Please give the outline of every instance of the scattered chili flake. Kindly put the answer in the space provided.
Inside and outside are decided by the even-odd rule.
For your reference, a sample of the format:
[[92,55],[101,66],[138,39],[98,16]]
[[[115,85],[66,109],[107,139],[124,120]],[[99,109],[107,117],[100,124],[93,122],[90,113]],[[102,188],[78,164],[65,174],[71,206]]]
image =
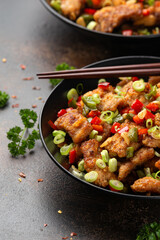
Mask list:
[[35,78],[31,77],[27,77],[23,78],[23,80],[33,80]]
[[37,106],[38,105],[34,104],[33,103],[32,108],[37,108]]
[[70,237],[62,237],[62,239],[68,239]]
[[44,227],[47,227],[47,224],[44,224]]
[[22,172],[20,172],[19,175],[20,177],[25,178],[26,178],[26,175]]
[[43,182],[43,179],[38,179],[37,181],[39,182]]
[[12,108],[18,108],[19,106],[19,104],[14,104],[13,103]]
[[18,97],[15,95],[10,96],[14,99],[16,99]]
[[38,100],[42,100],[42,97],[38,97]]
[[32,89],[35,90],[40,90],[41,88],[37,86],[33,86]]
[[59,212],[57,213],[62,214],[62,211],[60,210],[57,211]]
[[17,181],[22,182],[22,179],[20,178],[17,179],[19,180]]
[[7,61],[6,57],[5,59],[4,57],[2,60],[3,63],[6,63]]
[[22,70],[25,70],[26,68],[26,66],[22,64],[20,66]]
[[77,236],[77,233],[73,232],[69,235],[72,236],[70,237]]

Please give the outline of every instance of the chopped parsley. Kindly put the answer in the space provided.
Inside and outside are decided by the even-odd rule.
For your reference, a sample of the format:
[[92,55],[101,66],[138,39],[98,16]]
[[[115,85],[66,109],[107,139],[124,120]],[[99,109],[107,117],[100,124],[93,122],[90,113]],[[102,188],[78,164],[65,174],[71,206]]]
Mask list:
[[9,99],[9,95],[5,92],[0,91],[0,108],[4,107],[7,103]]

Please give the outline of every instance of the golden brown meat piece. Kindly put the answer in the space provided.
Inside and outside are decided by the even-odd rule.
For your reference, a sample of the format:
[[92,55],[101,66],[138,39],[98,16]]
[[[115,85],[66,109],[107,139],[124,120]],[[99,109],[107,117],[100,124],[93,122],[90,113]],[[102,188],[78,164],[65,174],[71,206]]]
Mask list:
[[142,141],[143,145],[147,146],[148,147],[157,148],[155,147],[160,147],[160,139],[155,139],[150,136],[146,135],[146,137],[145,135]]
[[155,125],[160,126],[160,113],[156,113],[155,115],[155,119],[154,122],[155,120]]
[[75,20],[80,13],[84,6],[85,2],[85,0],[61,0],[61,6],[62,14],[67,17],[71,19],[71,20]]
[[[128,136],[127,137],[128,133],[127,132],[125,137],[123,134],[121,134],[117,133],[111,137],[107,138],[107,140],[103,143],[101,145],[102,149],[103,147],[109,151],[109,154],[111,157],[119,155],[117,156],[121,157],[121,158],[126,156],[127,148],[129,147],[133,147],[135,151],[136,150],[141,146],[141,143],[139,142],[130,142],[130,140]],[[134,128],[134,127],[138,129],[144,128],[140,126],[139,126],[134,123],[127,120],[122,124],[121,123],[121,128],[128,126],[129,129]]]
[[130,20],[134,21],[135,19],[139,18],[142,14],[142,5],[138,3],[137,4],[133,4],[129,5],[125,4],[113,7],[105,7],[99,10],[94,14],[94,18],[97,23],[96,29],[97,31],[108,32],[113,32],[114,29],[119,26],[124,22]]
[[84,166],[86,171],[88,172],[92,171],[96,171],[98,173],[98,177],[96,181],[94,183],[99,186],[105,187],[108,185],[108,181],[111,179],[117,179],[116,175],[113,173],[109,172],[108,166],[107,166],[103,169],[99,168],[96,164],[96,160],[100,158],[101,158],[99,144],[95,139],[91,139],[91,140],[86,141],[81,144],[81,150],[83,154],[84,158]]
[[160,81],[160,76],[150,76],[148,82],[153,85],[155,85],[159,83]]
[[120,181],[124,180],[130,173],[133,170],[138,166],[140,166],[146,162],[150,159],[152,159],[154,156],[154,149],[152,148],[142,148],[136,152],[133,158],[130,159],[130,161],[123,163],[121,165],[119,169],[119,175],[118,177]]
[[143,177],[145,178],[141,178],[135,181],[133,185],[131,185],[132,190],[135,192],[139,192],[144,193],[144,192],[155,193],[160,194],[160,181],[155,179],[151,177]]
[[110,93],[106,93],[102,99],[101,97],[101,101],[100,104],[97,105],[98,110],[102,111],[106,111],[108,110],[112,111],[116,111],[118,107],[124,105],[125,103],[123,98],[119,98],[117,94]]
[[58,118],[55,122],[56,127],[61,130],[65,130],[71,137],[74,143],[79,143],[85,140],[92,130],[92,126],[91,125],[85,117],[76,110],[74,109],[66,113],[62,116]]

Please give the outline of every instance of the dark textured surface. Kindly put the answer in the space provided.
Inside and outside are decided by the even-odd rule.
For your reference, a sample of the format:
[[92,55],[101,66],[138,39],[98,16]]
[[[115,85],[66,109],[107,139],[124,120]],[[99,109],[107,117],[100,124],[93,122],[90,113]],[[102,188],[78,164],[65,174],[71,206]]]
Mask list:
[[[32,104],[37,104],[36,112],[39,113],[43,103],[42,102],[47,97],[51,90],[48,80],[39,80],[35,77],[37,72],[46,71],[54,69],[56,65],[64,61],[77,67],[80,67],[98,60],[120,55],[128,55],[129,51],[134,55],[136,51],[129,46],[126,52],[122,51],[120,45],[117,51],[107,43],[103,43],[93,39],[88,38],[59,21],[46,11],[38,0],[14,0],[14,4],[10,0],[0,1],[0,58],[7,58],[7,63],[0,62],[0,90],[6,91],[11,95],[17,95],[17,99],[10,99],[9,104],[4,109],[0,110],[0,226],[0,240],[18,240],[22,239],[29,240],[59,240],[70,235],[71,232],[76,232],[78,235],[72,239],[83,240],[99,240],[103,239],[116,240],[134,239],[139,227],[145,222],[150,222],[154,220],[158,220],[160,211],[158,201],[135,200],[111,197],[84,185],[74,180],[68,176],[53,163],[44,150],[40,142],[36,146],[35,151],[17,159],[12,158],[9,153],[7,147],[6,131],[10,128],[21,123],[18,113],[20,108],[32,108]],[[153,52],[151,47],[149,50],[141,48],[140,54],[146,54],[160,55],[159,49]],[[25,173],[27,177],[20,182],[18,180],[20,171]],[[25,77],[30,77],[33,76],[35,80],[27,81],[21,80]],[[42,90],[32,90],[32,86],[40,86]],[[19,108],[11,108],[14,103],[19,103]],[[20,64],[26,65],[26,70],[21,70]],[[38,178],[44,178],[43,182],[37,183]],[[62,210],[62,214],[58,214],[58,210]],[[42,96],[42,100],[37,99]],[[44,224],[49,224],[45,228]]]

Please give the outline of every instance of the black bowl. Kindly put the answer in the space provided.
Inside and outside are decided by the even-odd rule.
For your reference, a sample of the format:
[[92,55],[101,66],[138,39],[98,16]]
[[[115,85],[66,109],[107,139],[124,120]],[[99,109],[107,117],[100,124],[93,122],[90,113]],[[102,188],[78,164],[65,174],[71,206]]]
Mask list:
[[79,25],[67,18],[60,14],[49,5],[49,0],[41,0],[42,3],[52,14],[65,23],[66,23],[77,30],[79,30],[84,33],[91,37],[103,40],[108,40],[124,43],[128,42],[131,43],[141,43],[144,45],[148,43],[152,44],[153,42],[158,44],[158,40],[160,39],[160,34],[143,35],[141,36],[137,35],[129,36],[124,36],[120,34],[112,33],[107,33],[90,30],[84,27]]
[[[160,199],[160,196],[146,196],[130,194],[126,194],[112,191],[106,189],[89,183],[77,178],[68,171],[69,166],[66,159],[61,156],[58,148],[54,145],[53,140],[52,134],[53,129],[47,124],[49,120],[55,121],[57,117],[57,113],[60,109],[67,108],[67,99],[66,95],[69,90],[76,87],[78,83],[82,83],[84,87],[84,92],[97,88],[97,79],[87,80],[83,80],[73,79],[71,80],[64,80],[59,84],[55,87],[47,99],[42,109],[39,120],[39,126],[41,139],[43,144],[46,151],[49,155],[52,160],[65,172],[71,176],[75,179],[93,187],[94,188],[99,189],[107,193],[127,197],[138,198]],[[121,65],[134,64],[145,63],[160,62],[160,58],[156,57],[142,56],[131,56],[129,57],[122,57],[109,59],[94,63],[90,65],[86,66],[86,68],[109,66]],[[111,84],[115,84],[114,78],[110,80]]]

